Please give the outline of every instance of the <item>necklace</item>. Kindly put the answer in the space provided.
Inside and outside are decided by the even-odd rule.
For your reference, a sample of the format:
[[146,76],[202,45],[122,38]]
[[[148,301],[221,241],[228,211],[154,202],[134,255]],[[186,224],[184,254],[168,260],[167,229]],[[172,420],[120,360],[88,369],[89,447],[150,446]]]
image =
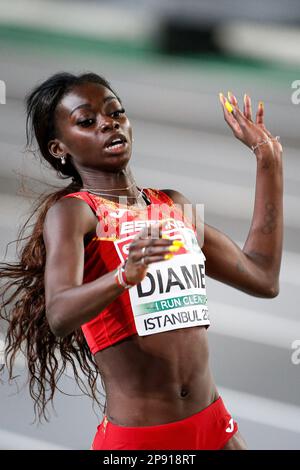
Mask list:
[[[139,192],[138,196],[124,196],[117,194],[107,194],[102,192],[96,191],[94,191],[90,189],[85,189],[85,190],[86,191],[91,193],[94,194],[99,195],[103,195],[117,197],[128,198],[133,199],[140,198],[142,195],[143,187]],[[80,189],[80,191],[84,191],[84,190],[84,189]]]
[[[131,188],[135,183],[134,181],[132,184],[124,188],[120,188],[106,189],[103,188],[103,190],[107,191],[120,190],[126,190]],[[83,188],[79,190],[82,191],[98,191],[99,189],[102,190],[102,188]],[[102,194],[104,194],[103,192]]]
[[[143,208],[147,206],[147,203],[151,205],[151,200],[145,195],[143,193],[143,187],[139,192],[138,196],[122,196],[115,194],[109,194],[109,196],[110,196],[129,199],[136,199],[136,203],[133,204],[129,207],[136,208]],[[101,195],[108,196],[106,193],[103,193],[98,191],[94,191],[90,189],[86,189],[85,191],[97,195]],[[84,192],[84,189],[79,190]],[[144,196],[146,197],[144,199],[143,195]]]

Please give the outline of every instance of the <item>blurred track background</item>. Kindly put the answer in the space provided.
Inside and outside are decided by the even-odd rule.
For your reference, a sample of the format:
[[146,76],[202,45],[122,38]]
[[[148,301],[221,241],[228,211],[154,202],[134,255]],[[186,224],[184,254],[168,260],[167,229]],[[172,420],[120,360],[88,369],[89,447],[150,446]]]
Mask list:
[[[232,1],[160,0],[86,1],[15,0],[0,2],[0,79],[6,84],[6,104],[0,104],[0,214],[0,260],[11,261],[16,257],[15,244],[6,245],[16,238],[18,229],[27,218],[34,198],[30,192],[51,191],[47,184],[63,185],[51,170],[25,151],[25,94],[38,83],[58,71],[80,72],[93,71],[104,75],[120,95],[132,123],[135,140],[131,165],[138,184],[145,187],[174,188],[182,192],[194,202],[205,205],[205,221],[224,232],[242,247],[249,231],[254,199],[256,168],[255,158],[248,149],[235,139],[223,119],[217,93],[231,91],[242,101],[245,92],[252,97],[254,108],[260,99],[265,102],[266,125],[274,135],[280,135],[284,148],[285,195],[284,199],[285,225],[280,294],[274,299],[254,298],[208,278],[207,288],[212,325],[209,331],[212,369],[221,394],[251,449],[300,449],[300,366],[292,363],[292,342],[300,338],[298,290],[300,286],[299,268],[300,254],[299,241],[300,165],[299,106],[292,104],[293,82],[300,79],[300,5],[298,1]],[[33,419],[33,405],[26,386],[22,387],[27,374],[21,356],[15,369],[20,376],[14,385],[0,384],[0,449],[88,449],[101,418],[94,413],[90,401],[82,396],[73,397],[57,394],[50,423],[37,426],[30,424]],[[71,376],[65,376],[59,385],[68,393],[78,393]],[[24,175],[29,192],[23,193],[20,175]],[[0,335],[0,349],[3,348],[3,324]]]

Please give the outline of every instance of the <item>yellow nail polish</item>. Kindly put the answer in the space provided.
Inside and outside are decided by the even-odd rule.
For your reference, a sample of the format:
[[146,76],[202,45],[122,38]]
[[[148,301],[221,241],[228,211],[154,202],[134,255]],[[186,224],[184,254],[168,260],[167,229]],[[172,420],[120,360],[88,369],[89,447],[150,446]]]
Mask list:
[[165,239],[170,239],[170,237],[168,235],[164,234],[162,234],[162,238]]
[[184,243],[182,241],[178,240],[173,240],[172,243],[172,245],[179,247],[183,247],[184,245]]
[[219,98],[222,103],[223,101],[224,96],[223,93],[220,92],[219,94]]
[[259,101],[259,105],[263,110],[264,108],[264,102],[263,101]]
[[180,250],[180,246],[176,246],[172,245],[168,247],[168,251],[173,252],[178,252],[176,251]]
[[233,93],[229,91],[228,90],[227,96],[228,94],[228,98],[230,101],[233,96]]
[[247,94],[244,94],[243,101],[244,99],[244,104],[246,102]]
[[233,108],[231,104],[226,100],[225,104],[225,108],[226,108],[228,112],[232,113],[233,112]]
[[172,254],[166,254],[165,256],[164,254],[164,259],[167,260],[172,258],[175,256]]

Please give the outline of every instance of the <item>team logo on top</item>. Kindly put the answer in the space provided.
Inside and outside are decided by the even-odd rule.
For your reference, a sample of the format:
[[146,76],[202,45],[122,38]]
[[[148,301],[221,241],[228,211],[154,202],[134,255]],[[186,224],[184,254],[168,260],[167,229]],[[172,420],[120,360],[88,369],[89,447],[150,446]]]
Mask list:
[[118,219],[122,217],[123,217],[123,216],[127,211],[128,213],[128,209],[117,209],[116,211],[112,212],[109,213],[110,216],[114,218],[118,218]]
[[234,425],[233,418],[230,418],[229,422],[229,426],[226,428],[225,432],[229,433],[233,432],[234,428]]

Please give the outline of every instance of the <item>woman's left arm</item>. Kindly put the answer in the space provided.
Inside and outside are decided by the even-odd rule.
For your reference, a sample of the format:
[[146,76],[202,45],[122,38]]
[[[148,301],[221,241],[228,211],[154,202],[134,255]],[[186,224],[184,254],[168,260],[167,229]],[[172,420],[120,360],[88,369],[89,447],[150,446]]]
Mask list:
[[[264,114],[263,103],[259,104],[255,124],[252,120],[250,98],[245,96],[243,113],[239,110],[236,98],[230,94],[231,107],[225,97],[221,94],[220,99],[223,105],[224,117],[236,137],[249,147],[254,146],[263,141],[268,141],[257,147],[255,151],[257,166],[255,200],[252,221],[247,239],[242,249],[226,235],[208,224],[204,224],[204,236],[198,231],[198,242],[204,241],[202,248],[206,258],[206,274],[211,277],[254,296],[270,298],[277,296],[279,292],[279,277],[282,253],[283,231],[283,182],[282,159],[282,147],[264,126]],[[192,204],[183,194],[173,190],[164,190],[173,200],[177,205]],[[199,230],[195,221],[199,222],[199,213],[196,218],[195,208],[192,207],[193,222]]]

